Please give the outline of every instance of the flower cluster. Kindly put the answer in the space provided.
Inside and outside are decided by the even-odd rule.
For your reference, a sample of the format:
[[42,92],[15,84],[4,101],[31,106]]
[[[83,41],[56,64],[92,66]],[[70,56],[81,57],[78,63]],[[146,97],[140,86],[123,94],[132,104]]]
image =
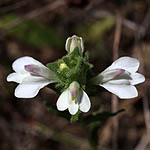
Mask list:
[[79,110],[82,112],[87,112],[90,110],[91,104],[90,100],[86,92],[86,86],[88,82],[94,85],[98,85],[105,88],[105,89],[123,99],[127,99],[137,97],[138,95],[137,88],[136,90],[135,85],[141,83],[145,81],[145,77],[141,74],[137,72],[140,63],[137,59],[129,57],[122,57],[112,63],[112,65],[107,68],[102,72],[96,76],[89,79],[87,78],[89,71],[92,67],[92,65],[88,63],[88,59],[87,54],[84,54],[84,49],[82,37],[72,36],[67,39],[65,47],[68,54],[61,59],[49,64],[46,66],[41,63],[33,58],[28,56],[23,57],[16,59],[12,65],[14,72],[7,76],[7,80],[8,82],[12,81],[20,84],[15,88],[15,96],[19,98],[31,98],[35,97],[38,93],[40,89],[52,83],[55,84],[55,89],[61,92],[56,104],[58,110],[61,111],[68,109],[71,115],[75,115]]

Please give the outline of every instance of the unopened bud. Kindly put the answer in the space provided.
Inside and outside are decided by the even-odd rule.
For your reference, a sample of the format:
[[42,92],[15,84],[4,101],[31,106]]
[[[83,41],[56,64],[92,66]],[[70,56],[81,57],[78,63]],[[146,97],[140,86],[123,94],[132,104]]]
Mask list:
[[73,36],[68,38],[66,41],[66,43],[65,48],[68,53],[69,53],[73,52],[75,48],[78,48],[80,53],[82,54],[84,50],[83,39],[82,38],[75,35],[73,35]]

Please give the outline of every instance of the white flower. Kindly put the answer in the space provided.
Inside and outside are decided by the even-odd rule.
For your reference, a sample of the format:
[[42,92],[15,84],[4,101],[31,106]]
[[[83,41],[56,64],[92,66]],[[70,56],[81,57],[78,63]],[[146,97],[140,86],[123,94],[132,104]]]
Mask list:
[[96,77],[91,80],[94,84],[97,84],[103,87],[109,91],[110,92],[116,95],[120,98],[124,99],[133,98],[138,96],[138,94],[137,90],[134,85],[141,83],[145,81],[145,77],[141,74],[140,73],[136,73],[139,67],[139,62],[137,59],[129,57],[122,57],[120,58],[111,64],[113,65],[110,66],[101,73]]
[[75,81],[71,83],[68,89],[63,92],[59,97],[56,104],[57,105],[57,109],[60,111],[64,111],[64,110],[68,109],[71,115],[73,115],[77,113],[78,111],[78,109],[83,112],[88,112],[91,106],[91,104],[90,100],[88,96],[80,87],[79,83]]
[[9,82],[11,81],[19,83],[15,90],[15,96],[19,98],[31,98],[35,97],[38,93],[40,89],[46,86],[51,83],[57,82],[59,81],[55,74],[48,68],[38,61],[34,59],[31,57],[26,56],[24,57],[19,58],[13,62],[12,67],[15,72],[8,75],[7,77],[7,81]]

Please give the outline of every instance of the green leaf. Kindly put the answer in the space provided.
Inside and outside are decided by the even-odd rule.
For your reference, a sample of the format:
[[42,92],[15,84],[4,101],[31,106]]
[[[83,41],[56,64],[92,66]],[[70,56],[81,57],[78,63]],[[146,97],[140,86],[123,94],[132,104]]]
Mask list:
[[81,88],[85,90],[85,88],[87,77],[88,71],[93,67],[89,62],[88,64],[87,56],[85,57],[80,55],[78,48],[75,48],[73,52],[52,63],[47,64],[47,68],[48,67],[55,72],[57,76],[62,82],[56,84],[55,87],[57,89],[53,89],[55,90],[60,89],[61,91],[59,92],[62,92],[69,87],[69,86],[73,81],[77,81],[80,84]]
[[114,113],[106,112],[95,112],[90,115],[89,115],[82,120],[84,125],[90,125],[89,134],[89,143],[90,143],[92,148],[95,150],[97,150],[98,142],[99,141],[98,136],[98,131],[101,126],[103,122],[104,121],[111,117],[112,117],[124,111],[123,109],[120,110]]
[[84,118],[82,121],[84,124],[90,124],[94,122],[101,121],[99,122],[104,121],[109,118],[115,116],[120,113],[126,110],[122,109],[118,111],[114,113],[108,112],[103,112],[93,113]]
[[101,39],[103,38],[105,33],[111,29],[115,23],[115,18],[114,16],[110,16],[104,19],[98,20],[97,20],[94,22],[89,24],[85,24],[81,26],[76,30],[79,31],[80,35],[81,35],[87,43],[87,41],[94,42],[96,40]]
[[100,127],[100,122],[95,122],[93,126],[91,127],[89,136],[88,140],[89,138],[89,142],[92,148],[95,150],[97,149],[99,139],[98,136],[98,131]]
[[38,47],[46,47],[50,46],[55,47],[59,47],[59,48],[63,46],[65,42],[63,37],[54,29],[54,27],[44,25],[39,22],[35,20],[25,20],[18,24],[14,26],[7,29],[4,27],[7,26],[9,24],[13,23],[16,19],[20,19],[17,15],[9,14],[0,18],[0,28],[5,29],[5,33],[7,34],[15,37],[27,44]]

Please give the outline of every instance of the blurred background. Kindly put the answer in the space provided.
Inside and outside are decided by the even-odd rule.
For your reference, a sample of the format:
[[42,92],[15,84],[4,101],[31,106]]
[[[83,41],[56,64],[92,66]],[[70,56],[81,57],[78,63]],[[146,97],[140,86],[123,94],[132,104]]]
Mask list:
[[43,103],[46,99],[51,104],[55,105],[59,95],[50,89],[46,88],[42,89],[38,95],[32,99],[19,99],[14,96],[14,90],[17,84],[15,83],[7,83],[6,80],[7,75],[12,72],[12,62],[16,59],[23,56],[30,56],[45,64],[53,61],[62,57],[66,52],[64,47],[66,38],[75,34],[82,37],[84,41],[85,50],[89,52],[90,58],[90,62],[94,64],[93,70],[97,73],[101,72],[107,67],[116,59],[121,56],[130,56],[139,59],[140,63],[139,72],[145,75],[147,81],[142,84],[137,86],[139,93],[137,98],[126,100],[119,100],[106,91],[98,93],[96,96],[91,97],[92,105],[91,114],[96,107],[103,111],[113,112],[122,109],[126,109],[116,117],[105,120],[99,129],[97,138],[98,142],[98,149],[103,150],[150,150],[150,126],[149,99],[150,93],[149,91],[150,85],[150,1],[148,0],[70,0],[0,0],[0,150],[76,150],[86,150],[91,149],[88,139],[88,134],[89,128],[77,123],[72,124],[68,121],[58,116],[53,112],[47,110]]

